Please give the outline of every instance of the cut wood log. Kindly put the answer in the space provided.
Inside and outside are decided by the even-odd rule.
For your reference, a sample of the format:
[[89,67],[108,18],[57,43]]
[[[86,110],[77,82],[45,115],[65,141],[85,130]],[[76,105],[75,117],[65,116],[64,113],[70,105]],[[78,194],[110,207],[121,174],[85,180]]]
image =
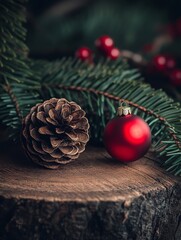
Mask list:
[[16,151],[13,155],[5,153],[0,155],[0,239],[5,240],[9,239],[16,240],[54,240],[58,239],[63,240],[79,240],[83,239],[90,240],[110,240],[114,239],[133,240],[181,240],[181,180],[167,173],[148,155],[138,161],[128,164],[123,164],[112,160],[103,148],[99,148],[89,147],[76,161],[65,166],[60,167],[58,170],[50,170],[41,168],[35,165]]

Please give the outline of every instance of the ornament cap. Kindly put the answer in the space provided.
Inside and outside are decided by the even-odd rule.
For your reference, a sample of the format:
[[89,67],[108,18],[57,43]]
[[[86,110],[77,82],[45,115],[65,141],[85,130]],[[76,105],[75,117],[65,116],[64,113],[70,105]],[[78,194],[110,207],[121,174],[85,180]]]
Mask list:
[[122,105],[118,107],[117,114],[119,116],[125,116],[131,114],[131,109],[127,103],[125,102],[120,102],[120,105]]

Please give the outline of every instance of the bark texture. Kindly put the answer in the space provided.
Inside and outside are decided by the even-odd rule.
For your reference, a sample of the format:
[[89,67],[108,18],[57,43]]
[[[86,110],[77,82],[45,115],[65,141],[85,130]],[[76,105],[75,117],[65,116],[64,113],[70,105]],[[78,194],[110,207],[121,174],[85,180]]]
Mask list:
[[57,240],[79,240],[83,239],[90,240],[110,240],[114,239],[133,240],[181,240],[181,183],[180,179],[172,176],[159,167],[157,162],[152,160],[149,155],[129,165],[121,164],[112,160],[103,149],[90,147],[82,155],[78,161],[62,167],[56,170],[51,170],[39,168],[17,153],[13,153],[13,157],[6,154],[1,154],[0,161],[0,239],[24,240]]

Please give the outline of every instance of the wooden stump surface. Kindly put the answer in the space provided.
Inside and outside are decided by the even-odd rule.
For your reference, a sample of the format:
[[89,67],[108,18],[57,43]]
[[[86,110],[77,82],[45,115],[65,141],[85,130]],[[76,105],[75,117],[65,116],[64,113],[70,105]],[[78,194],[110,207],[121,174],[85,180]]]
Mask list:
[[111,159],[104,149],[100,148],[88,147],[78,160],[57,170],[51,170],[40,168],[29,161],[17,151],[13,152],[9,154],[5,153],[0,155],[0,239],[34,239],[50,240],[63,239],[105,239],[117,239],[154,240],[158,239],[169,240],[181,240],[181,183],[180,178],[177,178],[167,173],[159,166],[158,162],[152,160],[149,154],[143,158],[135,162],[128,164],[122,164]]

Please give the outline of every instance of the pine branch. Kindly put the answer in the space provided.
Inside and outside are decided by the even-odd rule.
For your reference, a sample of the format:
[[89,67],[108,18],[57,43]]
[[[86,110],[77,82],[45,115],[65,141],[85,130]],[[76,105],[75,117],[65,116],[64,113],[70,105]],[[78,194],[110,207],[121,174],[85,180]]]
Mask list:
[[[9,138],[16,140],[18,139],[22,125],[23,118],[27,115],[31,107],[32,107],[37,104],[35,103],[41,102],[41,99],[38,92],[37,88],[37,84],[36,82],[33,84],[34,81],[30,81],[29,85],[28,86],[26,81],[26,83],[9,83],[6,79],[6,83],[0,85],[1,86],[0,91],[0,107],[1,111],[0,118],[0,122],[5,126],[6,126],[9,133]],[[32,84],[33,86],[30,85]]]
[[23,118],[21,113],[19,104],[15,95],[14,94],[12,89],[10,85],[7,83],[7,85],[4,85],[3,88],[9,97],[13,105],[14,105],[17,116],[20,121],[21,122],[22,122],[22,118]]
[[7,127],[9,133],[9,137],[17,138],[19,136],[19,132],[21,128],[22,119],[28,112],[31,106],[37,103],[40,99],[37,90],[39,87],[38,77],[35,76],[30,67],[30,61],[27,57],[28,52],[28,48],[25,43],[26,35],[26,30],[24,26],[25,18],[25,4],[26,0],[0,0],[0,59],[0,107],[1,111],[0,118],[0,123],[3,123],[3,126]]
[[25,59],[27,58],[28,49],[25,43],[26,34],[26,30],[23,25],[25,21],[25,9],[24,5],[26,1],[24,0],[16,0],[18,1],[10,0],[0,0],[0,40],[0,83],[5,82],[7,78],[9,81],[13,81],[20,82],[24,81],[27,77],[31,77],[31,71]]
[[[81,104],[88,114],[91,125],[93,143],[102,141],[102,133],[106,123],[113,117],[114,117],[120,100],[126,100],[133,108],[133,112],[146,120],[150,126],[152,133],[153,145],[160,157],[163,157],[161,162],[168,170],[177,175],[181,175],[181,124],[180,120],[181,116],[181,111],[180,104],[176,103],[162,91],[152,89],[149,85],[144,83],[140,80],[140,76],[138,72],[134,70],[130,70],[125,62],[121,60],[113,63],[108,61],[100,63],[94,66],[88,66],[74,60],[69,59],[54,63],[44,63],[41,85],[42,86],[41,93],[44,98],[57,97],[65,97]],[[37,63],[41,65],[43,63]]]
[[125,102],[131,106],[136,108],[144,112],[149,115],[151,115],[156,118],[164,124],[167,129],[168,127],[171,136],[177,146],[177,147],[181,149],[181,143],[178,138],[174,131],[166,119],[159,115],[154,112],[154,111],[147,109],[146,108],[135,103],[126,99],[115,96],[107,92],[98,91],[98,90],[90,88],[91,89],[81,87],[73,86],[54,85],[53,85],[51,87],[53,88],[67,90],[81,92],[92,93],[96,95],[101,95],[112,100],[119,102],[123,101],[124,102]]

